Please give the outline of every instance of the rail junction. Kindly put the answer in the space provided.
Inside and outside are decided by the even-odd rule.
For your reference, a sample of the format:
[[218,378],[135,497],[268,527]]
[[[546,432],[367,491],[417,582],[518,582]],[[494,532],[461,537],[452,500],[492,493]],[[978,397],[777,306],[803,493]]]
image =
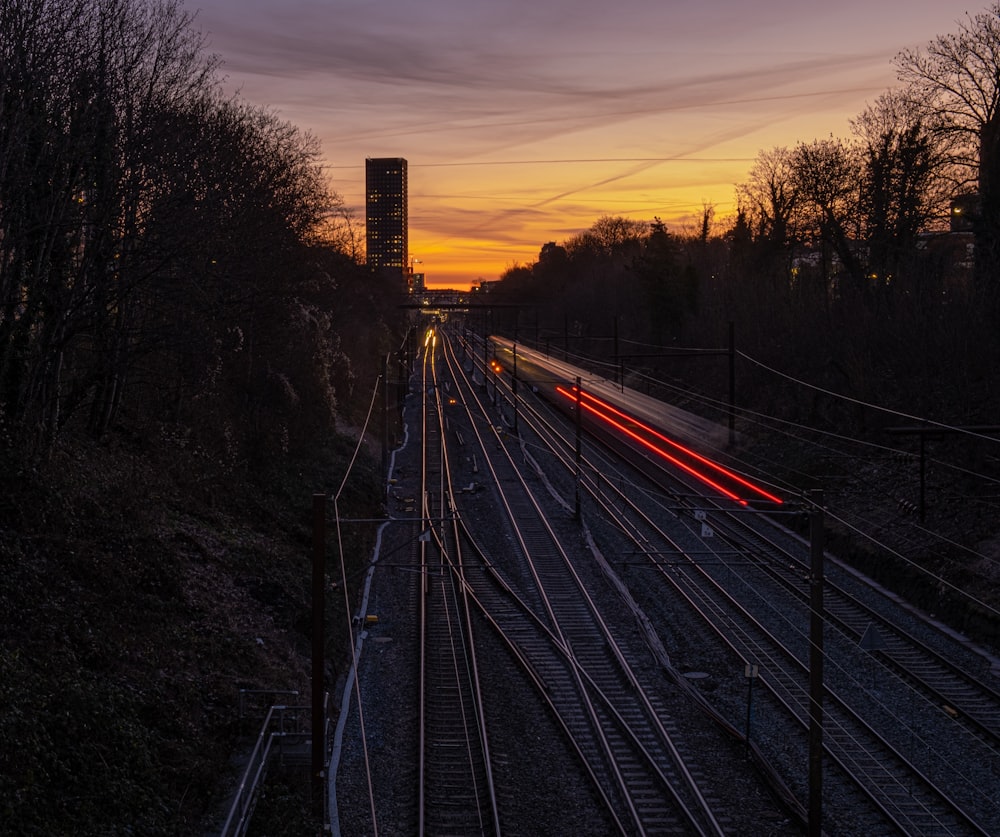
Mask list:
[[410,521],[385,576],[387,606],[368,640],[378,650],[368,655],[357,731],[338,770],[337,833],[814,834],[986,835],[1000,832],[1000,710],[995,661],[825,555],[820,774],[810,760],[815,638],[811,635],[810,546],[797,523],[809,509],[805,498],[783,496],[759,477],[734,472],[700,454],[695,443],[716,429],[514,344],[431,325],[424,336],[407,406],[408,451],[389,487],[395,515]]

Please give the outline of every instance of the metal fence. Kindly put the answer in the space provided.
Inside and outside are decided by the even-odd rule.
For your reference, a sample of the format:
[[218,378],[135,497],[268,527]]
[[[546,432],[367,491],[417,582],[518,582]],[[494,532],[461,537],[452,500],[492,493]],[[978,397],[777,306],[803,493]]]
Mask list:
[[[230,807],[229,813],[218,837],[242,837],[246,831],[269,767],[276,755],[284,755],[298,748],[311,746],[310,731],[311,707],[276,704],[270,706],[264,719]],[[240,700],[240,716],[242,721],[246,708],[246,699],[251,693],[241,689]],[[324,740],[329,741],[329,716],[326,712],[326,733]],[[255,691],[253,694],[276,694]],[[328,705],[329,695],[324,702]],[[294,692],[283,694],[298,695]]]

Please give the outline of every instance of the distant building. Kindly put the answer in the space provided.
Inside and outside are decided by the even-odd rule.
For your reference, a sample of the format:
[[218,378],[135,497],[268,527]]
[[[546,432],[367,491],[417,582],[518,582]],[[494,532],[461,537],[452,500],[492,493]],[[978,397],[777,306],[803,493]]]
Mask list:
[[402,158],[366,158],[366,238],[367,262],[371,271],[376,273],[389,272],[404,278],[408,275],[408,232],[407,160]]

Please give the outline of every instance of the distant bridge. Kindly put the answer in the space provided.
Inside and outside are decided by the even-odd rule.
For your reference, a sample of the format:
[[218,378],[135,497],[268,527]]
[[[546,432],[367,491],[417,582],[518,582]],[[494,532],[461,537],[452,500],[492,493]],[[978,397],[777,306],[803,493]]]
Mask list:
[[511,308],[518,307],[517,303],[505,302],[479,290],[463,290],[445,289],[443,290],[425,290],[408,294],[406,301],[401,304],[402,308],[423,310],[429,313],[441,310],[462,310],[488,308]]

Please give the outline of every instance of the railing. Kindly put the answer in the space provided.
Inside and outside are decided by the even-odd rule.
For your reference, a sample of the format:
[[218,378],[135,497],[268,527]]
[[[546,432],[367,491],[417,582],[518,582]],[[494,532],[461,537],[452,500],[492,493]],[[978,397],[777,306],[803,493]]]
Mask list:
[[[252,752],[248,760],[225,822],[218,837],[241,837],[245,834],[272,756],[288,738],[300,740],[307,734],[304,719],[308,720],[311,713],[311,707],[281,705],[277,704],[270,707],[262,724]],[[329,741],[329,714],[325,711],[326,719],[323,741]],[[242,717],[244,696],[241,690],[240,709]],[[325,707],[329,702],[329,695],[325,695]]]

